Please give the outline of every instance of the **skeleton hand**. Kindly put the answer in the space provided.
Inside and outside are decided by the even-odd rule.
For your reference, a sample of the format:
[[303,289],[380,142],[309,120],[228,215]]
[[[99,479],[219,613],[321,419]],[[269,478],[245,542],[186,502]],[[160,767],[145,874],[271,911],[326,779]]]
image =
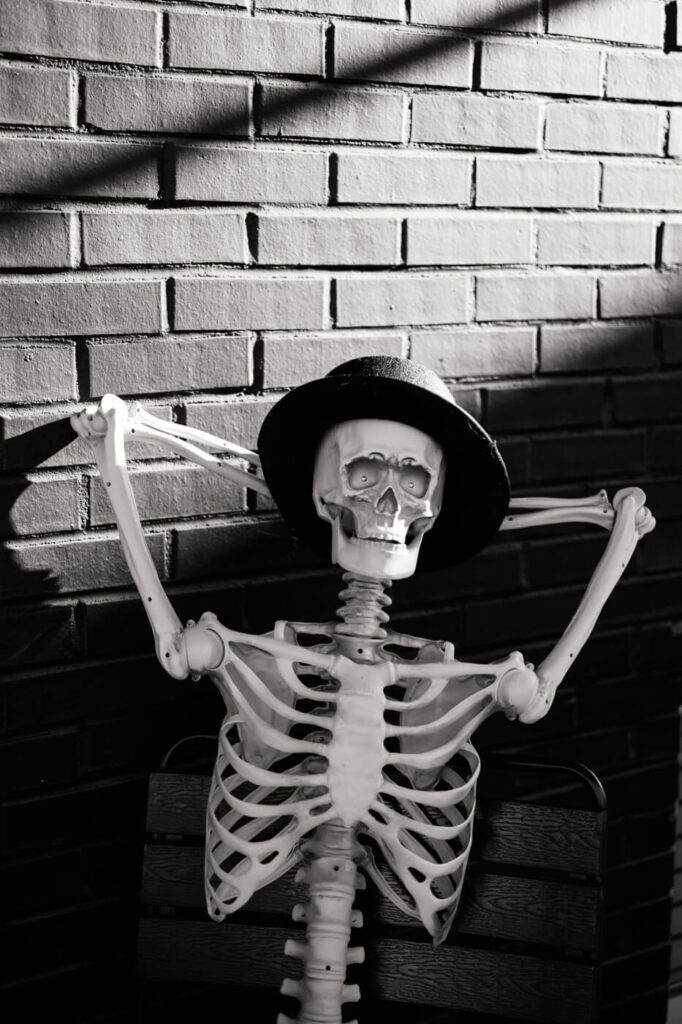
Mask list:
[[79,412],[71,415],[70,420],[71,425],[75,432],[85,439],[91,442],[106,435],[108,427],[108,422],[103,413],[101,403],[97,405],[91,404],[87,406]]
[[646,500],[645,492],[640,487],[627,487],[616,492],[612,503],[617,513],[626,498],[632,498],[636,510],[634,522],[638,540],[655,528],[656,521],[652,513],[644,504]]

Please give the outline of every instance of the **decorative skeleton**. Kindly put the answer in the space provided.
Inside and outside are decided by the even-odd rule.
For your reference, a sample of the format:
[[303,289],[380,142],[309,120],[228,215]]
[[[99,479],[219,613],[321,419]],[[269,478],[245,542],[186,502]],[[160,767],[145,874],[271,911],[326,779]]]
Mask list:
[[[509,498],[504,467],[487,433],[457,405],[434,373],[403,360],[370,357],[349,363],[284,397],[268,415],[259,439],[262,461],[255,453],[195,429],[162,421],[110,394],[71,419],[76,431],[90,440],[115,513],[127,562],[150,620],[161,665],[173,678],[211,676],[227,703],[207,808],[205,879],[208,913],[217,921],[244,905],[254,893],[302,860],[309,900],[293,908],[293,920],[306,922],[306,941],[289,941],[284,952],[303,961],[301,980],[285,980],[281,990],[300,999],[299,1022],[327,1024],[341,1021],[341,1003],[359,999],[358,987],[345,984],[346,966],[364,959],[362,947],[349,948],[350,929],[362,922],[353,904],[359,864],[388,898],[423,923],[437,944],[445,939],[457,908],[470,847],[479,759],[470,739],[478,725],[496,711],[530,724],[547,714],[556,690],[585,641],[641,537],[656,525],[639,487],[620,489],[610,504],[604,491],[585,499]],[[229,629],[208,612],[183,627],[163,590],[146,546],[127,472],[124,445],[128,435],[156,441],[196,463],[263,494],[271,494],[294,529],[320,546],[332,531],[332,560],[346,570],[337,620],[321,623],[277,622],[272,632],[261,637]],[[560,640],[536,671],[517,651],[490,665],[456,660],[453,645],[398,634],[387,628],[390,581],[413,575],[421,546],[427,565],[445,565],[474,553],[497,531],[564,522],[590,522],[610,530],[609,541],[577,610]]]

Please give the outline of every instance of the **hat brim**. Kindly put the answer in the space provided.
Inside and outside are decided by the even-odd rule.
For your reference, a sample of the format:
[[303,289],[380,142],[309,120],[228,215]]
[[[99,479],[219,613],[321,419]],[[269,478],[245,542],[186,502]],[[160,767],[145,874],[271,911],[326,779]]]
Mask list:
[[419,557],[419,569],[437,568],[463,561],[478,552],[496,533],[509,506],[509,483],[504,463],[492,439],[477,421],[458,405],[409,382],[393,378],[331,375],[305,384],[283,396],[267,415],[259,434],[258,447],[266,483],[285,521],[303,542],[323,555],[330,552],[330,525],[318,517],[311,493],[316,453],[324,434],[337,423],[362,418],[396,420],[425,432],[443,447],[447,471],[441,511],[432,529],[424,536]]

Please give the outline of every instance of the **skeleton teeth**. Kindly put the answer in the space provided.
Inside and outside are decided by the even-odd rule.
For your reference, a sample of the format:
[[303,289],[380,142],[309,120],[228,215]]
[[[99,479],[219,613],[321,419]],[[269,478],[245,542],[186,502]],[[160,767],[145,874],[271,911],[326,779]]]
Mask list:
[[351,543],[386,544],[393,546],[398,546],[401,542],[387,537],[365,537],[361,538],[355,537],[350,537],[349,539]]

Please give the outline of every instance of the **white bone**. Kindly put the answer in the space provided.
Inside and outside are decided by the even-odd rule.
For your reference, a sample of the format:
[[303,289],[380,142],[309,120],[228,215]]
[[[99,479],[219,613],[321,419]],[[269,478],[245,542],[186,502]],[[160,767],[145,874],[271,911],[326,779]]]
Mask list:
[[[655,526],[640,488],[621,489],[610,504],[605,492],[579,499],[529,497],[512,499],[502,531],[568,522],[591,522],[612,531],[606,550],[564,635],[536,672],[518,651],[491,665],[455,660],[453,646],[402,636],[387,629],[385,581],[413,573],[421,537],[439,513],[444,471],[441,449],[423,433],[394,421],[357,420],[338,425],[323,439],[315,470],[314,495],[319,514],[333,525],[333,558],[356,574],[346,575],[338,623],[315,624],[276,623],[273,634],[259,637],[226,628],[209,612],[183,630],[164,593],[146,545],[126,471],[124,440],[128,434],[152,440],[233,481],[267,494],[263,478],[213,456],[215,450],[260,468],[257,454],[200,431],[159,420],[135,405],[130,412],[116,396],[108,396],[72,419],[76,431],[90,440],[113,505],[125,555],[153,626],[160,661],[173,676],[210,674],[226,702],[207,808],[206,895],[209,914],[219,920],[245,904],[251,895],[306,857],[300,877],[309,884],[309,902],[294,907],[294,919],[306,922],[306,940],[289,942],[284,952],[303,961],[303,979],[283,982],[282,991],[301,999],[300,1024],[341,1022],[341,1003],[359,998],[358,987],[345,984],[346,965],[363,960],[362,948],[349,949],[350,927],[359,925],[363,916],[352,908],[355,889],[365,885],[355,866],[360,862],[386,896],[425,925],[437,943],[446,937],[458,904],[472,840],[479,758],[469,739],[480,723],[496,710],[530,723],[545,714],[565,673],[592,630],[597,617],[641,537]],[[351,479],[357,459],[375,460],[376,480]],[[422,474],[422,493],[409,496],[406,460]],[[385,860],[379,867],[373,848],[359,845],[358,836],[370,836]],[[297,636],[322,634],[323,642],[303,647]],[[392,652],[400,644],[416,655],[409,663]],[[403,690],[403,700],[385,696],[389,686]],[[298,700],[314,702],[318,711],[300,710]],[[398,722],[386,722],[386,712],[398,713]]]
[[[358,827],[374,836],[414,904],[411,913],[417,913],[438,942],[444,937],[454,912],[470,846],[473,817],[473,795],[479,764],[473,748],[461,745],[479,720],[468,713],[471,707],[483,705],[484,715],[497,706],[494,697],[496,683],[523,661],[516,652],[502,663],[486,667],[454,663],[399,664],[378,658],[373,664],[358,665],[343,655],[321,654],[272,637],[253,637],[220,627],[226,656],[224,685],[239,719],[263,735],[272,750],[285,748],[304,756],[312,751],[329,766],[310,775],[294,768],[282,775],[273,767],[261,769],[245,762],[226,735],[234,718],[228,717],[220,737],[221,758],[217,764],[210,805],[206,876],[217,880],[207,886],[213,916],[219,917],[243,905],[253,890],[270,880],[269,870],[278,874],[296,853],[298,841],[311,827],[333,819],[352,830]],[[445,789],[421,791],[396,784],[383,770],[406,756],[387,752],[382,741],[388,730],[382,718],[387,702],[382,693],[405,673],[431,677],[442,671],[445,678],[432,683],[434,689],[455,685],[459,672],[469,675],[474,668],[486,679],[482,688],[462,702],[459,714],[448,711],[448,722],[465,721],[454,742],[467,752],[467,777],[443,770]],[[245,672],[246,688],[239,691],[229,673],[237,661],[247,663],[249,649],[269,649],[279,664],[305,671],[307,660],[325,663],[340,688],[335,694],[302,687],[305,696],[335,697],[336,712],[330,719],[312,720],[332,733],[327,745],[285,737],[262,721],[249,702],[259,700],[263,707],[278,706],[278,701],[256,684],[250,672]],[[222,782],[223,765],[232,765],[238,776],[274,793],[279,785],[313,789],[317,795],[305,801],[295,797],[269,804],[233,837],[236,815],[249,816],[249,802],[262,800],[254,793],[243,800],[233,795],[234,785]],[[279,817],[296,819],[266,844],[258,840],[258,824]],[[219,863],[232,851],[247,857],[231,874],[222,870]],[[442,767],[446,752],[438,747],[415,758]],[[258,857],[275,850],[281,855],[267,864],[258,863]],[[464,801],[469,809],[463,818],[453,804]],[[384,797],[399,801],[400,812],[384,802]],[[217,814],[221,803],[230,808],[228,814]],[[442,890],[439,896],[430,891],[436,881]],[[433,814],[441,815],[440,825],[430,819]],[[406,712],[412,703],[406,699],[401,706]],[[448,843],[462,843],[455,853]],[[428,817],[419,807],[432,808]],[[452,658],[451,648],[440,655]],[[421,844],[420,836],[430,844],[428,849]],[[439,851],[437,862],[429,850]]]
[[218,449],[234,456],[245,459],[256,467],[260,467],[261,462],[257,453],[249,449],[199,429],[185,426],[155,417],[146,410],[138,403],[134,403],[131,416],[131,428],[147,427],[170,437],[184,439],[211,449]]
[[602,489],[597,494],[583,498],[543,497],[529,497],[511,498],[509,509],[529,509],[533,511],[522,514],[511,513],[506,515],[500,527],[501,531],[572,522],[587,522],[610,530],[613,524],[614,511],[608,499],[606,491]]
[[[268,496],[270,492],[263,478],[231,465],[203,450],[196,445],[182,439],[182,435],[177,436],[169,430],[162,430],[138,421],[135,426],[130,428],[129,432],[139,438],[158,442],[168,449],[182,455],[185,459],[229,480]],[[238,455],[232,448],[238,449],[239,457],[247,458],[246,450],[232,445],[224,449],[232,455]],[[178,425],[169,424],[172,428]],[[255,457],[255,453],[247,453]],[[224,441],[224,447],[229,444]]]
[[[163,443],[167,446],[186,444],[181,453],[235,481],[267,494],[268,490],[262,479],[225,464],[178,439],[183,438],[215,447],[260,466],[258,456],[253,452],[200,431],[160,420],[146,412],[136,403],[129,414],[127,405],[118,396],[106,394],[98,405],[90,405],[70,418],[73,429],[90,443],[115,516],[127,565],[140,595],[154,635],[157,656],[164,669],[175,678],[186,678],[190,670],[183,627],[163,589],[146,543],[128,474],[125,451],[125,438],[135,433]],[[194,662],[193,675],[203,674],[211,664],[212,657],[217,653],[212,639],[194,635],[191,656]]]
[[324,437],[318,449],[313,478],[313,496],[318,515],[332,525],[332,560],[346,570],[376,579],[400,579],[414,574],[423,534],[433,525],[440,509],[445,473],[442,448],[422,431],[393,420],[357,419],[336,424]]
[[116,519],[127,564],[142,600],[154,634],[157,657],[166,671],[175,678],[185,678],[189,672],[184,645],[183,628],[162,587],[146,543],[127,471],[124,442],[127,417],[127,405],[115,396],[105,395],[98,409],[94,406],[70,419],[76,430],[91,441],[103,484],[106,489]]
[[349,948],[348,944],[355,915],[352,907],[356,888],[356,863],[362,855],[353,829],[329,824],[318,829],[305,848],[306,855],[312,857],[304,872],[309,889],[309,899],[305,909],[306,941],[289,940],[285,946],[285,954],[300,959],[303,964],[303,978],[299,981],[285,980],[280,991],[300,999],[301,1009],[297,1019],[300,1024],[341,1024],[341,1003],[356,1001],[360,998],[359,986],[345,984],[346,966],[350,963],[361,963],[364,959],[364,950],[360,947]]
[[655,528],[655,519],[644,505],[646,496],[639,487],[632,487],[619,490],[614,497],[615,521],[606,549],[595,570],[577,610],[558,643],[539,666],[540,689],[536,697],[519,716],[522,722],[529,724],[538,720],[546,714],[553,701],[556,690],[593,630],[599,615],[630,559],[639,539]]

